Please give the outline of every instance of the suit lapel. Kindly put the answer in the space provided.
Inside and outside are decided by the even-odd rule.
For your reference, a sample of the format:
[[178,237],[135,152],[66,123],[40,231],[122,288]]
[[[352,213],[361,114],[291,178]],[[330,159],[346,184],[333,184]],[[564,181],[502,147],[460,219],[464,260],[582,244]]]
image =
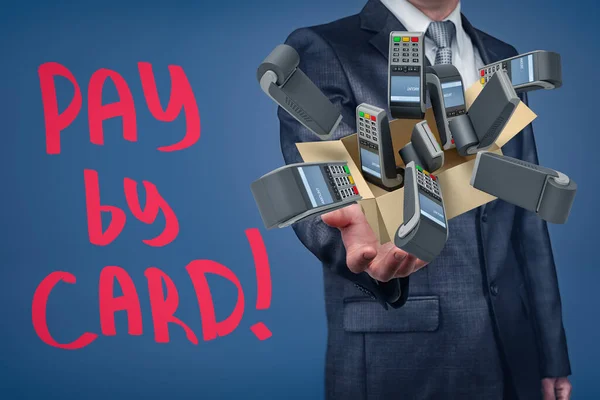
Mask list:
[[387,60],[389,49],[389,36],[391,31],[405,31],[405,28],[398,20],[380,1],[374,0],[369,0],[360,14],[361,22],[361,28],[368,31],[375,32],[375,35],[369,41]]
[[467,34],[470,38],[473,44],[477,49],[480,55],[484,65],[486,65],[499,60],[497,53],[490,46],[486,46],[482,37],[477,31],[470,23],[465,16],[461,14],[463,28]]
[[[461,14],[463,28],[467,34],[470,38],[474,46],[478,51],[485,66],[486,65],[494,61],[497,56],[493,50],[486,48],[481,37],[475,29],[470,23],[465,16]],[[481,208],[481,215],[484,215],[486,213],[487,205],[488,204],[484,204]]]
[[[462,22],[463,28],[467,34],[470,38],[473,44],[478,51],[485,66],[486,65],[498,61],[504,58],[500,56],[494,47],[489,45],[482,36],[470,23],[464,15],[461,15]],[[489,203],[485,203],[481,208],[481,215],[485,215],[488,208]]]
[[373,37],[370,42],[377,50],[383,54],[386,59],[388,58],[389,54],[389,50],[390,32],[395,31],[406,31],[405,27],[390,13],[389,13],[383,26],[379,32],[375,35]]

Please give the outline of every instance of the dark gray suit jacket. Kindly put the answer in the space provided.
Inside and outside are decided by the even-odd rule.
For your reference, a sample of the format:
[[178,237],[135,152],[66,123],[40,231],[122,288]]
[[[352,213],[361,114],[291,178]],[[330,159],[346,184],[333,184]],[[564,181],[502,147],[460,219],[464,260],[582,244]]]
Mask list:
[[[294,229],[302,243],[323,263],[328,327],[326,374],[327,398],[338,399],[472,399],[502,398],[503,380],[510,379],[520,399],[540,399],[540,381],[542,377],[566,376],[571,374],[561,313],[561,305],[552,251],[546,224],[532,213],[498,200],[449,221],[449,240],[442,254],[432,263],[411,277],[410,297],[402,308],[386,310],[381,304],[381,295],[366,274],[356,275],[349,271],[345,263],[346,253],[339,232],[325,225],[319,217],[296,224]],[[297,50],[301,60],[300,67],[342,112],[343,120],[335,134],[335,140],[355,132],[355,107],[363,101],[387,109],[387,58],[389,33],[394,30],[406,30],[379,0],[369,0],[361,13],[328,24],[296,30],[285,42]],[[302,162],[295,143],[320,140],[279,108],[281,127],[281,146],[286,163]],[[463,16],[464,28],[486,64],[516,55],[515,48],[475,29]],[[507,155],[537,164],[537,154],[532,128],[528,127],[502,148]],[[377,295],[379,303],[357,289],[355,283]]]

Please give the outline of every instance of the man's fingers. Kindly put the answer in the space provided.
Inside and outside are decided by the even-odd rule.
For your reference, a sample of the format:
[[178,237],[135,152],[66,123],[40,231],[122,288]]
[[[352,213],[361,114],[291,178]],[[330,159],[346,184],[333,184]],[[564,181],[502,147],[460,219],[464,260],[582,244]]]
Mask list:
[[415,263],[415,267],[413,272],[415,272],[428,265],[428,263],[419,259],[417,259]]
[[558,400],[569,400],[571,396],[572,386],[569,380],[565,377],[561,377],[556,380],[555,388],[556,398]]
[[417,258],[413,255],[408,253],[406,257],[396,272],[395,276],[399,278],[407,277],[408,276],[412,274],[417,269],[415,269]]
[[390,242],[379,247],[377,256],[367,268],[367,272],[375,279],[382,282],[387,282],[392,279],[406,277],[413,273],[419,269],[424,267],[427,263],[400,249]]
[[562,377],[558,378],[544,378],[542,381],[542,392],[544,400],[569,400],[571,395],[572,387],[571,383],[567,377]]
[[546,378],[542,379],[542,388],[543,400],[556,400],[555,391],[555,386],[556,378]]
[[322,220],[328,225],[339,229],[341,233],[344,245],[348,253],[356,248],[367,245],[377,249],[379,245],[377,237],[368,222],[361,208],[358,204],[354,204],[347,207],[322,215]]
[[377,254],[377,250],[371,246],[354,246],[356,247],[347,250],[347,258],[346,260],[348,268],[354,273],[358,273],[362,272],[368,268],[369,264],[373,261]]
[[377,239],[372,229],[368,223],[359,205],[356,204],[325,214],[321,217],[324,223],[341,231],[342,237],[346,251],[346,260],[348,268],[355,273],[363,272],[376,257],[378,253],[378,248]]
[[401,267],[396,271],[395,278],[402,278],[410,275],[416,272],[422,268],[428,265],[428,263],[419,259],[415,259],[413,268],[410,271],[410,266],[409,261],[410,263],[411,259],[407,259],[406,261],[406,265]]
[[379,248],[378,255],[369,267],[368,271],[371,276],[381,282],[387,282],[395,277],[396,272],[406,257],[406,253],[398,248],[390,242],[385,244]]
[[330,226],[335,228],[342,229],[348,226],[352,221],[352,213],[347,211],[351,206],[343,208],[321,215],[321,217],[324,223]]

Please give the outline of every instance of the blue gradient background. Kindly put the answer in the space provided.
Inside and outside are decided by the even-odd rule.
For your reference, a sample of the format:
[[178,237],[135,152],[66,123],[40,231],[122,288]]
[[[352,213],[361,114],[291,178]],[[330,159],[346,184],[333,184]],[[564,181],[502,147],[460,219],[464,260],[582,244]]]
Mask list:
[[[322,399],[326,332],[321,271],[317,260],[298,242],[291,229],[264,231],[248,187],[251,180],[281,165],[275,106],[259,89],[255,76],[256,67],[275,45],[297,28],[326,22],[361,11],[363,0],[312,0],[296,1],[208,2],[58,2],[52,5],[41,2],[4,3],[0,15],[0,112],[2,116],[1,179],[3,186],[1,202],[0,333],[0,398],[98,399],[103,398],[264,398]],[[534,123],[541,163],[569,174],[580,186],[568,225],[551,227],[572,364],[575,399],[600,399],[597,371],[600,354],[598,343],[598,228],[597,127],[598,83],[594,69],[599,64],[597,34],[598,3],[594,1],[561,2],[509,0],[498,2],[465,2],[463,9],[474,25],[516,46],[521,52],[543,48],[563,54],[564,87],[557,91],[532,93],[529,103],[539,117]],[[246,292],[246,313],[238,329],[229,336],[194,346],[187,341],[181,328],[171,326],[171,344],[154,343],[144,270],[155,265],[170,275],[180,292],[179,316],[201,337],[201,325],[195,294],[184,267],[191,259],[209,258],[226,265],[238,275]],[[37,338],[31,325],[31,300],[37,284],[53,270],[66,270],[78,276],[76,285],[61,285],[50,297],[48,316],[51,331],[58,341],[70,341],[85,331],[100,332],[97,291],[99,273],[106,264],[124,266],[136,283],[143,311],[144,336],[128,336],[125,313],[117,314],[117,337],[103,337],[79,352],[50,348]],[[176,212],[182,225],[178,239],[166,248],[148,248],[140,240],[156,236],[162,229],[162,216],[157,226],[147,226],[130,217],[122,235],[109,247],[96,247],[88,243],[82,169],[98,169],[103,203],[126,207],[122,189],[122,177],[153,181]],[[182,65],[195,91],[202,120],[202,137],[195,146],[183,152],[161,153],[154,149],[181,139],[185,122],[163,123],[154,120],[146,108],[136,64],[140,61],[152,62],[163,103],[169,91],[168,64]],[[90,145],[85,100],[90,75],[100,67],[115,70],[127,80],[136,101],[139,139],[135,144],[123,141],[120,118],[105,123],[105,146]],[[37,67],[48,60],[60,62],[72,71],[82,88],[85,102],[80,116],[63,134],[61,156],[45,155],[44,125]],[[261,228],[272,266],[273,291],[272,306],[268,311],[253,310],[256,294],[253,261],[243,230],[252,227]],[[218,316],[226,316],[233,306],[234,288],[222,279],[211,280]],[[247,328],[262,319],[274,332],[272,339],[260,343]],[[66,84],[58,86],[62,107],[70,97],[72,89]],[[104,101],[116,100],[114,88],[108,84]]]

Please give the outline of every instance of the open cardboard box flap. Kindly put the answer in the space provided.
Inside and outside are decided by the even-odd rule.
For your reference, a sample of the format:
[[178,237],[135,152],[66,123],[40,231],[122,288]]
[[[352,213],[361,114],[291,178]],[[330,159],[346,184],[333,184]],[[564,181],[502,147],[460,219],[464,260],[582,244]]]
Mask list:
[[[318,162],[341,161],[347,162],[362,199],[359,203],[381,244],[388,242],[394,237],[396,231],[403,221],[403,209],[404,189],[402,188],[389,192],[367,182],[363,177],[358,165],[359,160],[356,133],[336,141],[325,141],[296,143],[304,162]],[[471,187],[470,181],[474,165],[475,155],[467,157],[460,157],[454,148],[444,152],[444,166],[434,174],[439,178],[448,220],[491,201],[496,198]],[[489,150],[501,154],[500,148],[535,119],[536,115],[524,104],[520,102],[503,131]],[[414,126],[419,120],[398,119],[391,122],[390,126],[397,166],[404,166],[397,151],[408,143]],[[468,109],[482,89],[481,84],[475,83],[464,93]],[[425,117],[439,143],[439,138],[432,110],[428,109]]]

